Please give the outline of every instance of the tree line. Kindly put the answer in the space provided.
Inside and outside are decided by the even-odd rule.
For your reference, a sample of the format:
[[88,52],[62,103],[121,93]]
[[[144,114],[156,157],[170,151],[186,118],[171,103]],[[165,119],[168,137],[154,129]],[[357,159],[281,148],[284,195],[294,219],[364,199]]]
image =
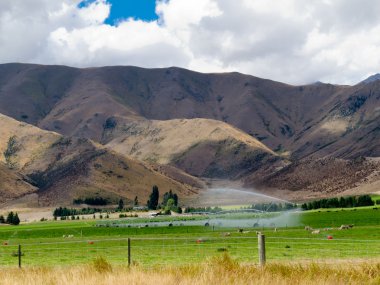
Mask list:
[[253,204],[249,207],[245,209],[252,209],[260,211],[269,212],[273,212],[286,211],[298,208],[298,206],[297,204],[289,203],[255,203],[257,204]]
[[323,208],[349,208],[353,207],[372,206],[374,205],[374,202],[370,196],[371,195],[362,195],[357,197],[353,196],[336,198],[333,198],[317,200],[307,203],[302,204],[301,208],[305,210],[309,210]]
[[82,199],[81,198],[75,199],[73,201],[74,204],[82,204],[95,205],[99,206],[106,205],[108,204],[108,200],[101,197],[91,197]]
[[18,216],[18,212],[14,213],[12,212],[13,211],[9,212],[6,219],[5,219],[3,215],[0,215],[0,223],[14,225],[18,225],[20,224],[20,220]]
[[222,211],[223,209],[217,206],[213,208],[211,207],[186,207],[184,211],[184,213],[217,213]]
[[80,215],[92,214],[97,213],[102,211],[101,209],[93,208],[87,208],[77,209],[62,207],[64,208],[61,207],[54,209],[53,214],[54,218],[61,217],[71,216]]

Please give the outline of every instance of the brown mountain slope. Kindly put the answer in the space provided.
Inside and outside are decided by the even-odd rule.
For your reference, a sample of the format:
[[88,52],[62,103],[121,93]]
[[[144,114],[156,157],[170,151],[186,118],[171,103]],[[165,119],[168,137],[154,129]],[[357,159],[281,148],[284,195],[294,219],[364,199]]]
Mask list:
[[81,198],[99,196],[107,198],[111,201],[116,203],[121,196],[131,202],[137,195],[141,203],[146,202],[151,191],[152,185],[157,185],[161,191],[165,192],[171,190],[176,193],[182,198],[197,193],[192,187],[167,177],[140,162],[126,158],[96,145],[90,141],[85,139],[71,139],[69,144],[65,141],[61,142],[54,147],[54,152],[57,153],[57,159],[50,164],[48,169],[41,171],[34,171],[29,175],[39,188],[40,204],[49,204],[52,200],[56,203],[63,203],[77,198]]
[[302,86],[292,86],[237,73],[213,74],[203,74],[177,68],[147,69],[132,67],[112,67],[77,69],[59,66],[46,66],[19,64],[0,65],[0,111],[8,115],[34,124],[42,128],[59,132],[65,135],[75,135],[101,141],[107,120],[114,116],[127,118],[131,121],[141,118],[164,120],[180,118],[209,118],[226,122],[242,130],[261,141],[270,148],[282,152],[289,151],[296,160],[311,154],[321,158],[327,154],[339,157],[380,156],[379,143],[379,135],[380,81],[359,84],[355,86],[339,86],[321,83]]
[[348,192],[352,189],[357,189],[349,194],[359,193],[364,185],[368,190],[364,189],[364,193],[374,192],[377,189],[371,189],[370,184],[377,185],[380,181],[380,159],[358,158],[353,160],[339,159],[331,157],[326,157],[318,159],[304,159],[290,164],[271,173],[259,172],[255,173],[250,176],[245,177],[244,184],[247,187],[254,187],[263,189],[267,192],[273,190],[278,194],[285,189],[290,191],[281,193],[292,199],[296,199],[300,200],[309,198],[334,196]]
[[281,158],[260,142],[240,130],[220,121],[205,119],[193,119],[189,120],[183,119],[163,121],[151,121],[143,120],[124,123],[120,120],[115,119],[116,125],[105,133],[103,140],[110,141],[105,145],[122,154],[134,157],[140,160],[145,161],[176,166],[195,176],[210,177],[235,178],[240,177],[257,169],[266,164],[280,163]]
[[36,187],[33,186],[27,181],[28,179],[16,171],[10,169],[2,163],[0,163],[0,203],[1,203],[32,193],[36,191]]
[[330,100],[321,107],[322,112],[314,118],[313,123],[309,123],[305,128],[306,132],[298,134],[295,138],[294,143],[295,147],[294,156],[299,158],[305,156],[306,154],[321,157],[328,155],[344,158],[353,158],[363,156],[376,157],[380,155],[380,81],[375,81],[368,84],[360,84],[336,93]]
[[11,195],[6,194],[9,187],[3,188],[2,201],[12,198],[20,197],[28,193],[34,192],[38,194],[38,205],[54,205],[71,204],[73,199],[98,196],[107,198],[112,202],[116,202],[121,196],[131,202],[137,195],[141,202],[145,203],[151,191],[151,187],[156,184],[162,192],[172,190],[180,195],[178,197],[186,197],[195,193],[196,189],[180,180],[181,176],[172,172],[172,177],[177,177],[179,182],[142,163],[115,153],[87,139],[79,138],[66,138],[54,133],[42,130],[24,123],[19,122],[6,116],[0,115],[1,131],[0,149],[1,153],[1,160],[7,163],[7,168],[1,167],[3,181],[14,180],[19,181],[20,177],[26,176],[35,187],[20,182],[20,187],[14,190]]
[[[54,142],[61,138],[62,136],[56,133],[42,130],[31,125],[21,122],[0,114],[0,161],[7,164],[11,168],[21,169],[28,168],[28,165],[32,163],[41,156],[44,156]],[[40,166],[45,168],[51,159],[44,162],[41,161],[44,166]]]

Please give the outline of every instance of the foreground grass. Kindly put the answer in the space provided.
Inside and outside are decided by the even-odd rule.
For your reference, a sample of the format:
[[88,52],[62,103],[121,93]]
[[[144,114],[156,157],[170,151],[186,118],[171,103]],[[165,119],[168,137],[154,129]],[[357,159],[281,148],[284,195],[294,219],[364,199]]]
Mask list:
[[183,266],[169,266],[145,268],[134,266],[130,268],[118,266],[112,267],[104,258],[99,258],[89,265],[66,267],[39,267],[23,269],[9,269],[0,271],[1,284],[78,284],[153,284],[157,285],[166,284],[287,284],[380,284],[380,261],[374,261],[368,262],[360,261],[340,263],[271,263],[263,268],[253,265],[240,263],[232,259],[227,254],[219,257],[210,259],[202,263]]

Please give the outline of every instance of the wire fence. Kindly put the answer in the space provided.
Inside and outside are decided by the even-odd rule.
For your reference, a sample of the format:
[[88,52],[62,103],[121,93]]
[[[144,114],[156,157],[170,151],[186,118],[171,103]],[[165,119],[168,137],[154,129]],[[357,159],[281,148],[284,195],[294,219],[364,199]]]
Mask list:
[[[259,259],[259,253],[258,240],[256,236],[244,237],[240,236],[206,237],[197,238],[191,237],[134,238],[130,239],[124,238],[89,240],[70,240],[59,242],[33,243],[15,244],[3,244],[0,248],[0,266],[16,266],[21,262],[23,266],[43,266],[56,265],[87,264],[97,257],[102,256],[114,264],[136,264],[144,266],[197,263],[226,252],[233,258],[239,261],[249,263],[257,263]],[[265,243],[267,261],[290,260],[311,260],[316,261],[330,259],[341,259],[380,258],[380,239],[366,240],[336,239],[332,240],[313,238],[267,237]]]

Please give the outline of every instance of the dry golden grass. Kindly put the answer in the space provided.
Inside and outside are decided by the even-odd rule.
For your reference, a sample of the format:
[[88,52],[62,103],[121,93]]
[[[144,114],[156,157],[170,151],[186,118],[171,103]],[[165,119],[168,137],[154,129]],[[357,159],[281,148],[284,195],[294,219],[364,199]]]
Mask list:
[[22,175],[21,175],[15,171],[10,169],[5,165],[0,162],[0,202],[4,202],[9,199],[27,194],[27,193],[31,193],[35,191],[35,187],[29,184],[24,181]]
[[4,151],[7,149],[9,138],[14,136],[16,139],[18,150],[12,159],[16,166],[20,169],[48,150],[54,142],[58,140],[61,136],[58,134],[53,132],[45,131],[31,125],[17,121],[0,113],[0,161],[5,163]]
[[179,284],[183,285],[192,284],[278,284],[326,284],[380,284],[380,262],[355,262],[351,263],[323,264],[311,263],[307,264],[295,263],[272,263],[263,268],[253,265],[239,264],[227,256],[211,259],[204,263],[185,266],[171,267],[167,266],[145,269],[135,265],[129,269],[125,267],[112,267],[102,258],[95,260],[92,264],[87,266],[40,268],[16,269],[1,270],[0,275],[0,284],[79,284],[152,284],[156,285],[167,284]]
[[[226,123],[214,120],[196,118],[198,119],[178,119],[163,121],[145,121],[135,122],[122,127],[121,133],[113,132],[113,135],[117,137],[106,145],[121,154],[130,155],[140,160],[147,161],[153,161],[157,163],[164,164],[170,163],[174,155],[183,153],[196,144],[206,141],[222,141],[230,138],[243,143],[252,149],[262,151],[274,155],[273,151],[260,142],[256,139],[240,130]],[[127,134],[125,129],[128,129]]]

